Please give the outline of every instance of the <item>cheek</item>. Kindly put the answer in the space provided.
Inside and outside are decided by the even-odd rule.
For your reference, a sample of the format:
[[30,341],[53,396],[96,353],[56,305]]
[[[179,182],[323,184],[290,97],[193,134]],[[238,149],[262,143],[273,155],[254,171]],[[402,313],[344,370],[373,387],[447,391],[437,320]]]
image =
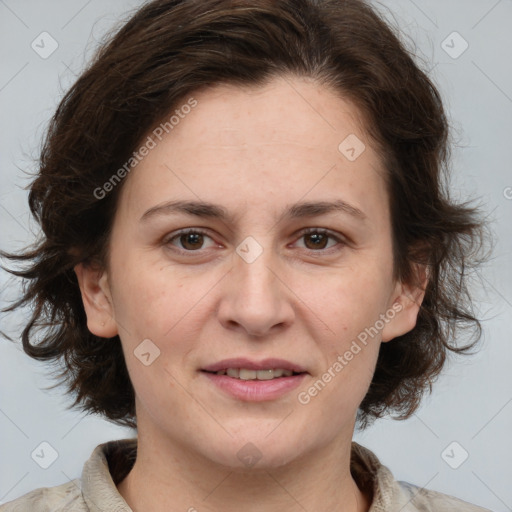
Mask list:
[[[337,275],[323,281],[324,286],[316,289],[324,292],[309,297],[315,301],[315,310],[329,328],[329,333],[316,340],[323,355],[323,366],[316,378],[322,381],[316,387],[320,389],[328,388],[319,402],[325,400],[339,410],[342,403],[350,407],[362,400],[372,379],[381,341],[381,323],[379,319],[385,311],[390,289],[388,274],[377,265],[371,266],[367,265],[362,269],[353,267],[340,270]],[[316,390],[309,390],[314,394]]]
[[[157,408],[172,408],[187,398],[183,393],[182,383],[189,377],[190,365],[195,359],[190,353],[198,350],[197,340],[201,339],[201,333],[212,313],[211,300],[214,294],[204,295],[218,283],[219,277],[210,271],[199,275],[185,275],[177,269],[163,264],[133,266],[135,272],[130,271],[129,261],[126,261],[123,277],[115,291],[114,301],[118,306],[116,310],[116,320],[119,326],[123,349],[129,373],[137,394],[144,405],[157,404]],[[142,355],[150,352],[149,361]]]
[[325,281],[326,285],[322,294],[318,294],[318,310],[331,328],[336,334],[335,339],[346,342],[356,338],[361,332],[365,332],[373,326],[385,310],[391,288],[389,273],[383,272],[378,268],[367,265],[358,268],[354,267],[343,269],[338,276],[332,276]]
[[181,363],[193,345],[192,340],[197,337],[197,329],[200,324],[197,320],[197,316],[202,310],[200,299],[205,289],[197,289],[170,272],[168,267],[133,265],[127,260],[123,266],[118,268],[117,285],[113,299],[116,306],[115,312],[128,371],[139,401],[149,414],[158,416],[158,410],[175,410],[183,399],[183,390],[179,383],[184,381],[181,374],[184,369]]
[[182,328],[182,324],[187,324],[187,319],[190,313],[194,314],[196,309],[201,307],[201,299],[207,290],[214,286],[216,277],[205,273],[201,278],[182,276],[179,270],[161,262],[142,261],[138,264],[126,261],[117,270],[117,284],[114,299],[116,319],[126,332],[125,336],[134,342],[139,339],[152,338],[161,342],[174,331]]
[[379,330],[372,329],[383,310],[384,304],[383,295],[376,292],[374,283],[375,275],[359,275],[355,272],[347,273],[346,279],[330,280],[326,293],[318,297],[317,310],[331,332],[315,340],[322,354],[322,366],[318,368],[318,373],[309,381],[307,386],[301,389],[302,393],[299,397],[299,404],[311,404],[312,410],[329,411],[329,426],[324,427],[333,433],[345,422],[354,415],[367,392],[373,376],[380,347],[381,335]]

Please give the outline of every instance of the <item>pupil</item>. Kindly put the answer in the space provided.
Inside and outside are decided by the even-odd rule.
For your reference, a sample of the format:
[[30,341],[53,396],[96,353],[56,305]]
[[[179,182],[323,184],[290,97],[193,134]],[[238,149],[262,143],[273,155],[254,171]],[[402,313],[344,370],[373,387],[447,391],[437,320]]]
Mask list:
[[203,235],[199,233],[188,233],[181,236],[182,246],[188,249],[198,249],[202,245],[203,239]]
[[307,239],[309,238],[313,243],[313,248],[325,248],[327,239],[326,235],[319,233],[315,233],[317,234],[313,234],[307,235]]
[[[188,233],[181,236],[181,241],[184,248],[191,249],[199,249],[203,242],[203,235],[199,233]],[[306,235],[306,239],[310,241],[312,248],[325,248],[327,240],[327,236],[323,234],[318,233]]]

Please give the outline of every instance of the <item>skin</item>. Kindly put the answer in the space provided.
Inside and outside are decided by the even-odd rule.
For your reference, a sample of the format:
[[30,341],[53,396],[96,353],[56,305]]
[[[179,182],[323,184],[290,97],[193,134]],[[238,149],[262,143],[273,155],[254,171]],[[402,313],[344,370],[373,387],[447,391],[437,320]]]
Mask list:
[[[96,335],[110,337],[119,334],[135,391],[138,428],[138,457],[133,469],[117,488],[133,510],[238,511],[326,510],[367,512],[371,500],[359,490],[349,471],[350,449],[357,410],[370,385],[380,345],[413,329],[422,297],[422,290],[394,281],[389,206],[380,158],[365,134],[362,118],[356,107],[326,87],[298,77],[280,77],[257,89],[220,85],[193,95],[199,104],[141,161],[124,182],[112,230],[108,265],[104,269],[76,266],[89,328]],[[199,369],[229,357],[246,357],[256,361],[275,356],[302,365],[308,372],[300,387],[277,399],[263,402],[241,401],[223,394]],[[297,393],[308,389],[347,350],[359,333],[396,305],[402,309],[306,406],[298,402]],[[175,200],[205,201],[223,206],[232,217],[225,220],[164,211],[141,218],[149,210]],[[284,211],[296,202],[342,200],[363,212],[363,219],[342,211],[300,218],[281,217]],[[352,163],[337,148],[349,134],[355,134],[367,147]],[[160,349],[160,356],[146,367],[133,353],[143,339],[149,339]],[[250,235],[264,250],[254,262],[248,263],[236,253],[237,246]],[[237,458],[237,452],[250,441],[262,457],[252,468]],[[307,227],[332,231],[326,246],[312,243],[313,237],[300,232]],[[175,233],[183,228],[199,228],[207,234],[194,245]]]

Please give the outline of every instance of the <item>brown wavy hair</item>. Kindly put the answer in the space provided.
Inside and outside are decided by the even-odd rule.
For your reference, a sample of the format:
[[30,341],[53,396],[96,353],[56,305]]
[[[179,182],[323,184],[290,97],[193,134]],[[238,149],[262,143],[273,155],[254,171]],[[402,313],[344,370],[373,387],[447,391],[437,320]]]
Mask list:
[[[288,75],[311,78],[353,102],[365,117],[367,130],[385,165],[393,228],[394,272],[397,279],[412,281],[416,262],[429,266],[429,280],[414,330],[381,346],[375,374],[358,413],[362,425],[389,412],[402,419],[412,414],[442,368],[449,352],[468,353],[480,336],[480,323],[472,313],[467,278],[483,239],[479,210],[470,203],[456,204],[448,195],[449,148],[448,125],[440,94],[400,40],[400,35],[364,0],[156,0],[143,5],[119,30],[104,41],[95,57],[61,101],[49,125],[42,148],[38,172],[30,187],[29,206],[43,231],[38,241],[19,254],[2,254],[22,266],[8,270],[26,281],[22,297],[7,309],[12,310],[29,304],[32,313],[22,333],[23,348],[30,357],[58,364],[58,379],[75,399],[73,405],[101,415],[118,424],[136,427],[134,394],[118,337],[106,340],[89,332],[74,268],[79,262],[105,264],[109,234],[122,181],[101,199],[93,192],[104,185],[130,158],[150,131],[192,93],[222,82],[246,87],[262,85],[274,77]],[[456,341],[462,327],[471,328],[475,338],[462,345]]]

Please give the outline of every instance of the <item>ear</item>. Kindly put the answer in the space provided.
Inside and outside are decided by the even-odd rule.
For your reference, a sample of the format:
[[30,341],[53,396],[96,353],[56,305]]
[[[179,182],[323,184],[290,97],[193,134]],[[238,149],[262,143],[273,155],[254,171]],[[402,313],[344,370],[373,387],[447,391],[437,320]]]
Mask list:
[[106,270],[93,266],[80,263],[73,268],[77,277],[87,318],[87,325],[90,332],[100,337],[109,338],[118,335],[117,325],[115,321],[112,299]]
[[414,274],[411,279],[411,283],[397,282],[393,293],[392,298],[388,311],[393,311],[394,315],[385,325],[382,331],[382,342],[388,342],[395,338],[403,335],[410,331],[416,326],[417,318],[425,293],[428,282],[428,272],[426,266],[417,264],[413,269]]

